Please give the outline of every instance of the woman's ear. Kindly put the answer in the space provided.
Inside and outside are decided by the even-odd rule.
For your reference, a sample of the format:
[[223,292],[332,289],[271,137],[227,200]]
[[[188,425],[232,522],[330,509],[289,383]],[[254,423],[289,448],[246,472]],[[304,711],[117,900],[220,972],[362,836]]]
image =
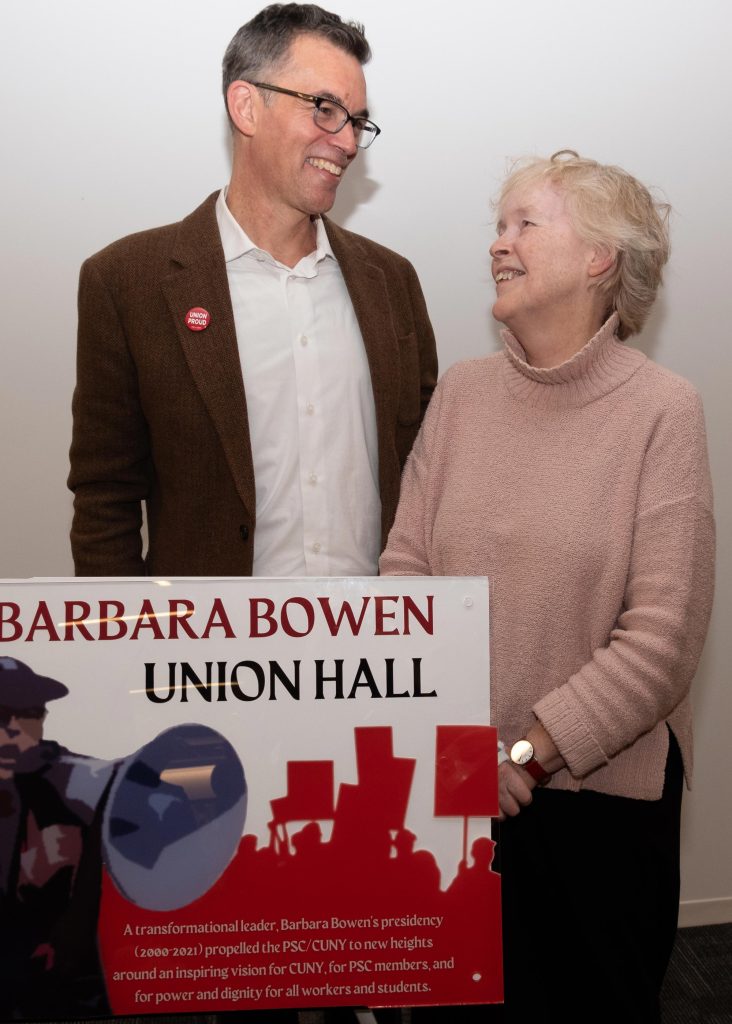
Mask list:
[[616,261],[616,252],[604,247],[593,251],[588,270],[590,278],[596,278],[600,277],[613,267]]

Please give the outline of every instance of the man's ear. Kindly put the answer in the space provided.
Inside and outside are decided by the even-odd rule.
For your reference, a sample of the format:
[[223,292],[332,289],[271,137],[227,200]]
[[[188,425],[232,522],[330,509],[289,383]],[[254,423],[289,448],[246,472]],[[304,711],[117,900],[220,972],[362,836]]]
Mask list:
[[594,250],[588,267],[588,273],[591,278],[596,278],[600,277],[613,267],[616,261],[616,253],[608,248],[603,247]]
[[231,120],[238,131],[244,135],[250,137],[254,135],[256,128],[259,96],[254,86],[242,80],[236,80],[228,87],[226,96],[227,106]]

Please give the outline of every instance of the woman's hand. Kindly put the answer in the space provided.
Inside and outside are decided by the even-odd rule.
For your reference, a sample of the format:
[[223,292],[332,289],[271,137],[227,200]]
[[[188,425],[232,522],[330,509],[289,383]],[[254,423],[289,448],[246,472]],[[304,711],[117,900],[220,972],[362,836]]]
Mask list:
[[536,784],[532,777],[515,766],[510,761],[500,764],[498,771],[498,783],[500,812],[498,818],[501,822],[507,817],[512,817],[518,815],[522,807],[526,806],[532,802],[532,791]]
[[[499,765],[498,774],[499,801],[500,813],[497,820],[502,821],[507,817],[513,817],[519,814],[522,808],[532,802],[532,791],[537,785],[536,780],[527,772],[510,761],[505,761]],[[536,722],[525,736],[533,745],[536,758],[544,769],[551,774],[565,767],[566,763],[549,734],[540,722]]]

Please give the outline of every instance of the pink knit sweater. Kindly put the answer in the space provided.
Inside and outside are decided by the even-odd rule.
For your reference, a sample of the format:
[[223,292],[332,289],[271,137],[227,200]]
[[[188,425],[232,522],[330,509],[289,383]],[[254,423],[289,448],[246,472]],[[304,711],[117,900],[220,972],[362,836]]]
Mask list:
[[662,792],[669,723],[681,746],[688,781],[692,751],[689,689],[707,629],[713,591],[714,525],[703,415],[699,397],[690,384],[617,340],[615,315],[579,353],[556,369],[531,368],[514,336],[504,330],[505,352],[453,366],[440,381],[404,472],[399,510],[380,564],[383,575],[487,575],[491,586],[491,715],[502,739],[510,743],[524,735],[538,716],[569,766],[552,777],[550,786],[657,800]]

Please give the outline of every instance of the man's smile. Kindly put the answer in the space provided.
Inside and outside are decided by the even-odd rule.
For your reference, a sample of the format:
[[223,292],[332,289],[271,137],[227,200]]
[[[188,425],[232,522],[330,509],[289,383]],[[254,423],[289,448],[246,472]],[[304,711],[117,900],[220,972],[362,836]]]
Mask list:
[[344,168],[330,161],[322,158],[314,157],[307,157],[306,162],[319,169],[327,171],[337,177],[340,177]]

